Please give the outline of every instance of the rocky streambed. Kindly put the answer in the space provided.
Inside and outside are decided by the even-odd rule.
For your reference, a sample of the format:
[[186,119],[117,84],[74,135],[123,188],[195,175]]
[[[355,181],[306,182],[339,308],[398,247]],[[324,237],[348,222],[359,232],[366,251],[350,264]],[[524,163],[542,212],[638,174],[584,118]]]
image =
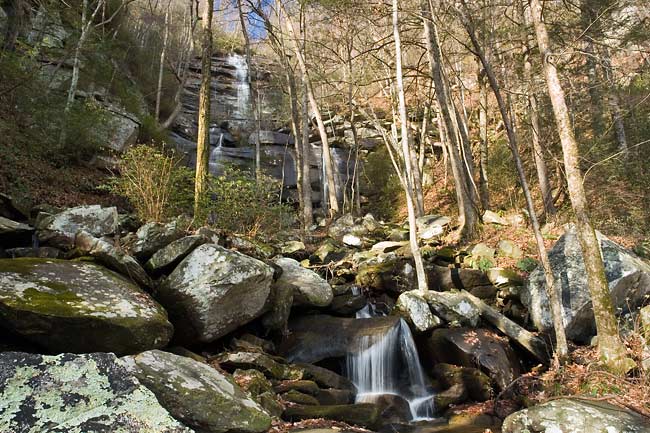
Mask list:
[[[486,255],[517,253],[505,243],[497,252],[481,245],[462,255],[439,243],[451,220],[433,215],[419,220],[430,283],[429,293],[414,292],[415,276],[404,228],[376,221],[370,214],[361,219],[346,215],[307,239],[288,236],[281,244],[267,245],[205,227],[189,233],[182,217],[166,224],[151,223],[140,226],[114,208],[84,206],[70,209],[43,209],[30,215],[2,212],[0,223],[0,367],[0,432],[260,432],[315,427],[380,431],[415,432],[493,431],[514,432],[650,431],[647,419],[600,402],[564,398],[526,409],[513,393],[512,383],[535,366],[549,362],[548,319],[543,280],[535,270],[526,281],[512,270],[492,269],[486,272],[466,266]],[[570,228],[554,247],[550,258],[562,284],[567,326],[574,341],[586,342],[595,334],[577,242]],[[623,317],[642,307],[650,289],[650,265],[602,236],[601,240],[612,293]],[[516,402],[510,410],[459,413],[457,408],[464,404],[488,405],[497,396]]]

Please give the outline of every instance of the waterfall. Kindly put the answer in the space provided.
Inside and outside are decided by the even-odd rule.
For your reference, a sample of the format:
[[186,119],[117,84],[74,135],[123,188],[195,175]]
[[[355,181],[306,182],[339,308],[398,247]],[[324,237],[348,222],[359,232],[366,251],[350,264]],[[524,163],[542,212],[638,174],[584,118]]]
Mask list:
[[[408,401],[412,420],[432,419],[433,415],[433,395],[429,390],[410,329],[404,320],[400,319],[399,324],[386,334],[378,336],[374,335],[359,337],[356,350],[347,357],[347,375],[358,388],[356,402],[371,402],[382,395],[390,394],[399,396]],[[371,308],[356,316],[369,317],[371,313]]]
[[226,59],[226,63],[234,68],[235,74],[236,101],[234,104],[234,108],[230,122],[243,128],[250,121],[251,97],[251,91],[248,79],[249,71],[245,56],[234,53],[230,53]]

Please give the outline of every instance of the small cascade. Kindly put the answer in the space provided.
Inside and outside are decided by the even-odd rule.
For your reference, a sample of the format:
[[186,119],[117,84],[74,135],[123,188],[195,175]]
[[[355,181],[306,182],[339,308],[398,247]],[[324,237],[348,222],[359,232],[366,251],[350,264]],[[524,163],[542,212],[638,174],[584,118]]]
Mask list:
[[[429,390],[410,329],[404,320],[400,320],[399,325],[393,328],[389,333],[379,336],[362,336],[357,343],[357,351],[347,356],[347,370],[348,376],[358,389],[356,402],[371,402],[384,395],[397,395],[408,401],[413,421],[431,419],[433,415],[433,395]],[[372,309],[368,306],[356,314],[360,320],[372,316]]]

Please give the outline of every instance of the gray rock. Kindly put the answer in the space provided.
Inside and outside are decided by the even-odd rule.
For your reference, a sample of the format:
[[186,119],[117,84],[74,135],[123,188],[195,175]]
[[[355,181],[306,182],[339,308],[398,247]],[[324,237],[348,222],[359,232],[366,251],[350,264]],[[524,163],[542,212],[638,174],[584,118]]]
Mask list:
[[261,407],[247,396],[232,379],[208,365],[188,358],[156,350],[121,359],[126,367],[140,382],[154,393],[160,403],[164,407],[176,418],[186,425],[201,431],[220,433],[230,432],[251,433],[267,431],[271,424],[271,418]]
[[158,251],[149,259],[145,265],[145,269],[153,274],[159,274],[166,271],[171,270],[184,258],[197,247],[209,241],[206,237],[199,235],[187,236],[172,242]]
[[509,222],[504,218],[500,216],[496,213],[492,211],[488,210],[486,210],[483,216],[483,224],[488,224],[509,225]]
[[503,239],[498,242],[497,247],[497,252],[499,256],[504,257],[512,258],[518,260],[523,257],[523,253],[521,249],[514,242],[510,240]]
[[480,318],[480,310],[461,293],[455,292],[443,292],[429,291],[423,295],[424,298],[435,314],[435,315],[456,326],[468,326],[473,327],[477,326]]
[[640,415],[603,402],[565,398],[554,400],[513,413],[505,419],[502,428],[503,433],[581,433],[585,432],[622,433],[644,433],[650,431],[650,421]]
[[469,398],[479,402],[489,400],[492,396],[492,389],[490,379],[478,369],[467,367],[462,367],[444,363],[437,363],[433,369],[433,374],[435,378],[443,387],[448,388],[460,384],[467,390]]
[[84,231],[81,231],[76,234],[75,246],[84,253],[96,258],[98,262],[132,280],[141,286],[152,289],[153,285],[151,279],[139,263],[139,262],[129,255],[103,240],[99,239]]
[[473,269],[443,267],[434,265],[428,269],[427,274],[430,286],[443,290],[457,289],[460,290],[464,289],[468,291],[475,287],[491,285],[491,281],[485,273],[479,270]]
[[387,253],[392,252],[409,245],[409,241],[384,241],[377,243],[371,247],[371,251],[376,251],[382,253]]
[[451,221],[449,217],[434,215],[428,215],[426,216],[420,217],[416,220],[416,224],[419,238],[423,240],[432,240],[444,234],[446,225],[447,227]]
[[285,255],[290,255],[302,252],[304,252],[306,247],[304,243],[300,241],[289,241],[282,244],[280,248],[281,253]]
[[436,364],[442,362],[467,367],[477,367],[486,372],[498,387],[503,390],[520,375],[521,369],[519,360],[510,347],[507,340],[498,336],[492,332],[484,329],[452,328],[448,329],[435,329],[424,347],[426,356],[431,364]]
[[303,267],[295,260],[281,257],[274,260],[274,263],[282,268],[283,272],[279,279],[274,283],[275,287],[286,286],[290,286],[294,288],[294,301],[295,305],[307,305],[321,307],[329,305],[333,299],[333,292],[331,286],[315,272]]
[[409,323],[413,324],[417,331],[424,332],[435,328],[441,325],[442,321],[438,317],[433,315],[425,298],[418,291],[410,291],[401,294],[398,299],[395,307],[399,312]]
[[173,329],[163,308],[135,285],[111,271],[92,263],[57,260],[23,258],[0,260],[0,316],[5,326],[28,339],[54,352],[67,351],[81,353],[97,351],[127,354],[163,347],[169,342]]
[[[561,297],[564,309],[564,321],[567,337],[578,342],[587,343],[595,333],[595,324],[590,294],[587,284],[587,277],[584,266],[580,244],[574,227],[571,226],[548,253],[555,278],[561,288]],[[612,300],[618,313],[625,313],[645,303],[650,292],[650,265],[627,250],[597,232],[601,248]],[[552,323],[543,270],[539,266],[530,275],[522,295],[522,303],[528,308],[532,322],[541,331],[552,331]]]
[[113,104],[107,105],[104,111],[109,118],[112,129],[112,134],[108,138],[106,146],[110,149],[120,153],[125,152],[128,148],[136,143],[140,128],[140,124],[136,116],[127,112],[123,107]]
[[254,145],[258,142],[263,145],[282,145],[282,146],[294,144],[294,137],[288,134],[272,131],[265,130],[262,130],[251,133],[248,140],[250,145]]
[[471,256],[476,260],[483,259],[487,259],[492,260],[495,255],[495,249],[490,247],[483,243],[480,243],[473,246],[470,251]]
[[499,288],[518,286],[522,286],[524,282],[522,278],[518,273],[514,271],[509,269],[499,268],[490,268],[486,273],[489,280],[493,285]]
[[322,418],[345,422],[349,424],[359,425],[371,428],[376,427],[380,416],[380,409],[377,405],[369,403],[360,403],[358,404],[326,406],[295,406],[286,408],[283,414],[283,419],[296,420]]
[[163,248],[172,242],[179,239],[184,235],[183,231],[179,226],[179,222],[176,220],[166,224],[163,224],[154,222],[148,223],[139,228],[136,233],[136,239],[131,249],[134,256],[143,261],[149,259],[154,253]]
[[358,236],[351,234],[347,234],[343,236],[342,241],[345,245],[355,247],[361,247],[361,246],[363,242]]
[[204,244],[197,248],[181,262],[159,288],[157,295],[160,302],[167,308],[176,330],[176,337],[185,344],[214,341],[263,314],[266,310],[271,288],[273,269],[265,263],[244,255],[213,244]]
[[346,316],[353,314],[365,307],[367,303],[366,297],[362,295],[355,295],[351,293],[347,293],[341,295],[335,296],[328,309],[330,311],[334,314]]
[[189,433],[193,431],[175,420],[158,402],[153,394],[126,371],[115,355],[107,353],[96,353],[84,355],[66,354],[51,356],[13,352],[0,353],[0,432],[40,433]]
[[285,331],[286,329],[294,299],[294,295],[295,287],[288,285],[274,285],[272,288],[272,295],[269,310],[262,318],[262,324],[266,329],[276,331]]
[[355,385],[347,378],[325,368],[310,364],[296,364],[303,372],[303,378],[315,381],[321,388],[330,388],[348,391],[354,394],[356,391]]
[[57,214],[44,218],[38,225],[38,237],[41,242],[64,249],[69,249],[74,246],[75,238],[77,232],[83,230],[96,237],[100,237],[112,234],[117,231],[119,223],[117,210],[115,207],[103,208],[98,205],[90,205],[71,208]]
[[328,228],[328,235],[332,238],[339,240],[342,240],[345,235],[349,234],[357,236],[365,236],[370,231],[364,226],[363,222],[357,225],[354,216],[347,214],[334,221]]

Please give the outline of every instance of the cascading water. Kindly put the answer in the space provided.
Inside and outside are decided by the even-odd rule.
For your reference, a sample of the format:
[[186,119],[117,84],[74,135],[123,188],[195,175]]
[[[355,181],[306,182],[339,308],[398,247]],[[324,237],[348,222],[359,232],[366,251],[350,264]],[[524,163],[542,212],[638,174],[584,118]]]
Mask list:
[[235,53],[231,53],[226,59],[226,63],[234,68],[235,74],[236,102],[234,104],[231,121],[231,123],[243,128],[250,121],[251,97],[251,91],[248,76],[249,72],[247,62],[245,57]]
[[[413,421],[431,419],[433,415],[433,394],[429,391],[411,331],[404,320],[400,319],[399,323],[386,334],[378,336],[374,335],[359,337],[356,350],[347,357],[347,373],[349,378],[357,387],[357,402],[371,402],[384,395],[396,395],[405,399],[409,404],[411,415]],[[361,320],[374,316],[374,310],[369,304],[357,313],[357,319]]]

